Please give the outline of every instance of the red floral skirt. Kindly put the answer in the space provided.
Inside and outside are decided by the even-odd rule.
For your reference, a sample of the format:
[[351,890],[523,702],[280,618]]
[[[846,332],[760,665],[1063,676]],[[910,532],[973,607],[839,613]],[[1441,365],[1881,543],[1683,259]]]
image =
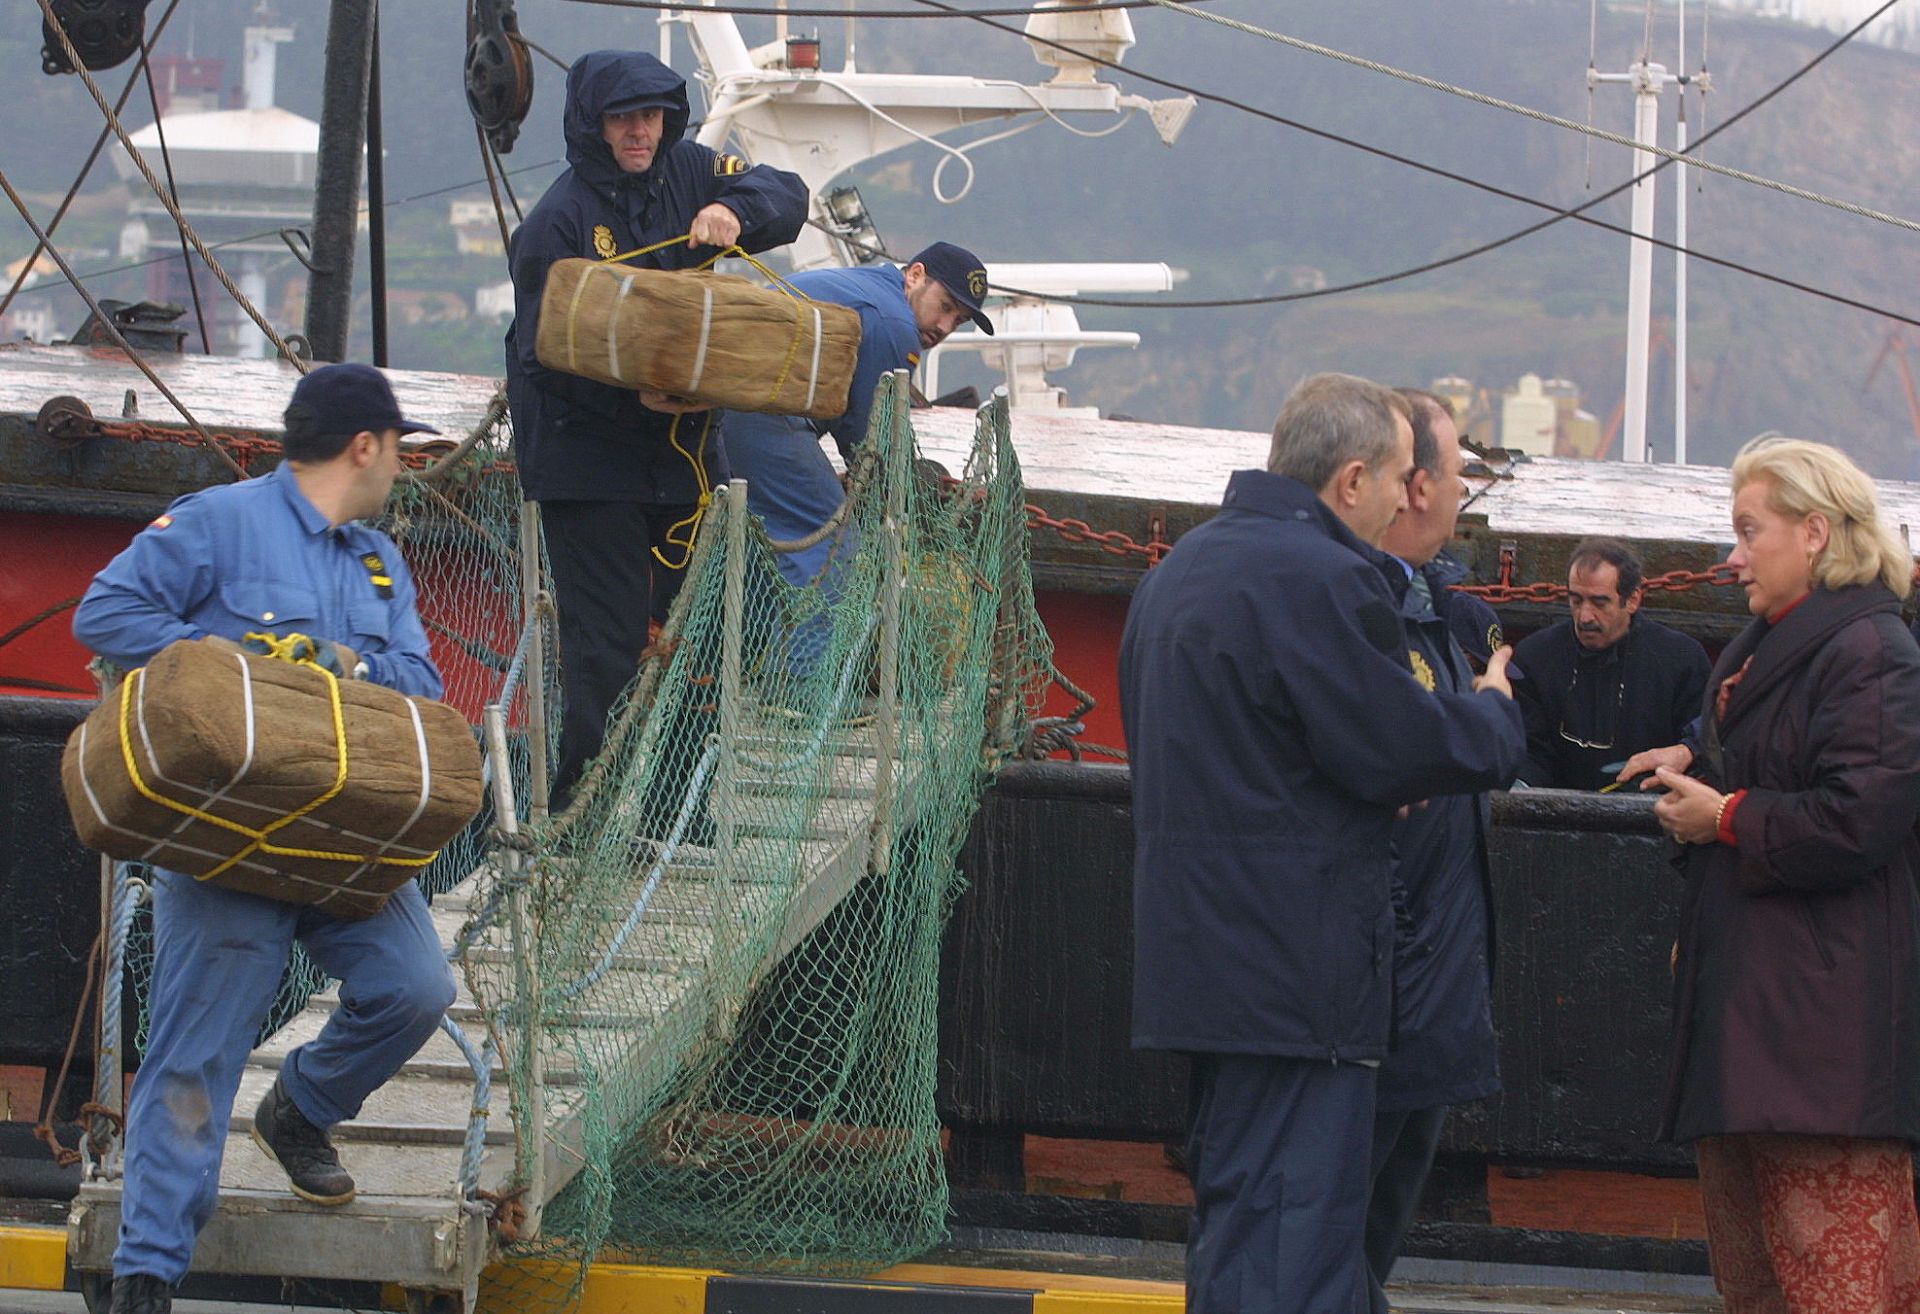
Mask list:
[[1916,1219],[1912,1160],[1906,1142],[1803,1135],[1743,1134],[1702,1139],[1696,1147],[1713,1274],[1727,1314],[1920,1314],[1920,1220]]

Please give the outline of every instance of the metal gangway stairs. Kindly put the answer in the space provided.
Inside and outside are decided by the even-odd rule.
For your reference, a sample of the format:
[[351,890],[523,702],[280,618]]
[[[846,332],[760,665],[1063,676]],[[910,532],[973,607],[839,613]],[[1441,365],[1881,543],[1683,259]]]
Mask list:
[[[518,844],[503,711],[513,693],[487,707],[481,730],[505,846],[431,907],[443,946],[455,961],[459,993],[439,1032],[333,1136],[358,1193],[349,1205],[322,1208],[293,1196],[279,1167],[251,1142],[251,1115],[288,1053],[317,1034],[339,1001],[333,982],[251,1055],[233,1108],[215,1214],[198,1239],[195,1273],[384,1284],[401,1287],[414,1314],[460,1314],[475,1307],[481,1274],[509,1239],[537,1234],[543,1209],[586,1165],[588,1104],[570,1056],[591,1049],[596,1069],[641,1071],[657,1061],[653,1039],[693,1025],[724,1033],[736,1019],[719,1017],[703,984],[708,961],[776,898],[779,927],[755,972],[771,972],[862,880],[886,863],[896,827],[911,825],[924,783],[914,764],[935,755],[980,755],[982,726],[950,707],[909,721],[899,709],[899,624],[908,567],[897,550],[875,593],[872,640],[858,683],[843,678],[838,694],[849,707],[798,747],[818,802],[798,832],[768,819],[793,783],[793,730],[783,710],[760,702],[740,675],[740,552],[705,550],[724,535],[738,548],[748,528],[744,483],[734,482],[702,526],[688,582],[716,555],[726,562],[729,627],[715,727],[695,779],[688,782],[681,821],[703,797],[715,823],[702,845],[684,841],[685,825],[635,855],[641,891],[589,973],[571,982],[520,981],[526,998],[546,997],[538,1026],[505,1027],[470,987],[474,967],[525,972],[534,911],[508,869],[543,859],[533,844]],[[122,1201],[116,1154],[92,1161],[69,1217],[68,1258],[91,1310],[103,1314]],[[516,1062],[533,1078],[517,1085],[533,1135],[517,1122],[505,1091]],[[591,1112],[603,1125],[626,1126],[636,1110],[615,1101]],[[124,922],[130,905],[125,871],[103,917]],[[121,1071],[111,1032],[100,1069]],[[901,488],[887,492],[890,512],[900,509]],[[617,1080],[599,1090],[633,1090]]]

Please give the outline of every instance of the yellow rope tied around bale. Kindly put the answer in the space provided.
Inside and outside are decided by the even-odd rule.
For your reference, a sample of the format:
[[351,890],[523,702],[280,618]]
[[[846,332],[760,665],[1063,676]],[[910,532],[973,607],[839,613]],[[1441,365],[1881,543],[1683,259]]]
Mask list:
[[285,847],[272,844],[267,837],[332,800],[346,785],[349,767],[348,750],[338,678],[317,662],[318,642],[299,632],[283,636],[255,631],[244,638],[265,644],[268,657],[317,670],[327,682],[336,749],[336,773],[332,785],[312,800],[264,827],[252,828],[160,794],[146,782],[139,769],[132,742],[131,711],[134,695],[144,687],[145,666],[122,682],[119,721],[121,755],[133,786],[148,800],[186,816],[247,838],[251,843],[196,880],[210,880],[255,853],[362,864],[369,862],[396,866],[425,867],[437,854],[421,858],[401,858],[382,855],[374,856]]
[[704,454],[712,426],[712,412],[707,411],[699,441],[693,453],[688,453],[679,440],[678,431],[681,415],[675,415],[670,426],[669,440],[674,449],[687,459],[695,472],[699,493],[693,514],[669,527],[663,539],[666,545],[682,549],[679,562],[670,562],[657,545],[650,549],[653,556],[662,566],[675,571],[684,570],[690,562],[698,529],[712,500],[712,490],[704,465]]

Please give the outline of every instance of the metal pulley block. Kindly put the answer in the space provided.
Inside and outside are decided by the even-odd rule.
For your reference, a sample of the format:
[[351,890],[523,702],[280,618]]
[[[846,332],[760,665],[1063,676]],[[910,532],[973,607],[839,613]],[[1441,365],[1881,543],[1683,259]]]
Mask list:
[[52,398],[43,404],[36,417],[34,431],[42,439],[60,447],[72,447],[89,438],[97,436],[102,432],[88,404],[80,398],[68,395],[60,395]]
[[470,111],[496,152],[509,153],[532,101],[534,80],[529,50],[520,34],[511,0],[476,0],[471,26],[472,37],[465,59],[465,88]]
[[[141,47],[148,0],[51,0],[51,8],[86,68],[95,71],[116,67]],[[43,17],[43,72],[51,76],[75,72],[52,25]]]

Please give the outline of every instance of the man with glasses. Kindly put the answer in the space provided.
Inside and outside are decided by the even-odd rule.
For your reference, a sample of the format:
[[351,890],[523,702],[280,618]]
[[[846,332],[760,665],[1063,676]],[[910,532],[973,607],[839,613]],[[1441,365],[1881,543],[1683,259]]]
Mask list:
[[1525,638],[1514,651],[1515,692],[1528,721],[1528,755],[1520,780],[1530,786],[1594,791],[1614,783],[1626,761],[1643,750],[1680,742],[1687,727],[1698,715],[1711,664],[1699,641],[1640,615],[1644,569],[1640,558],[1624,541],[1593,537],[1578,544],[1569,559],[1569,618]]
[[[1371,1190],[1364,1226],[1371,1314],[1388,1314],[1385,1284],[1414,1218],[1450,1106],[1488,1097],[1499,1089],[1496,1040],[1491,1017],[1491,890],[1485,843],[1491,808],[1486,791],[1439,794],[1395,822],[1391,838],[1397,858],[1390,890],[1395,918],[1393,969],[1394,1022],[1391,1049],[1379,1069],[1371,1155]],[[1458,694],[1472,691],[1475,665],[1483,666],[1501,643],[1499,619],[1483,601],[1451,589],[1467,572],[1443,552],[1454,533],[1463,495],[1461,442],[1449,404],[1432,392],[1401,388],[1411,410],[1414,468],[1407,485],[1407,504],[1379,540],[1387,558],[1381,570],[1398,601],[1408,660],[1418,681],[1431,692]]]

